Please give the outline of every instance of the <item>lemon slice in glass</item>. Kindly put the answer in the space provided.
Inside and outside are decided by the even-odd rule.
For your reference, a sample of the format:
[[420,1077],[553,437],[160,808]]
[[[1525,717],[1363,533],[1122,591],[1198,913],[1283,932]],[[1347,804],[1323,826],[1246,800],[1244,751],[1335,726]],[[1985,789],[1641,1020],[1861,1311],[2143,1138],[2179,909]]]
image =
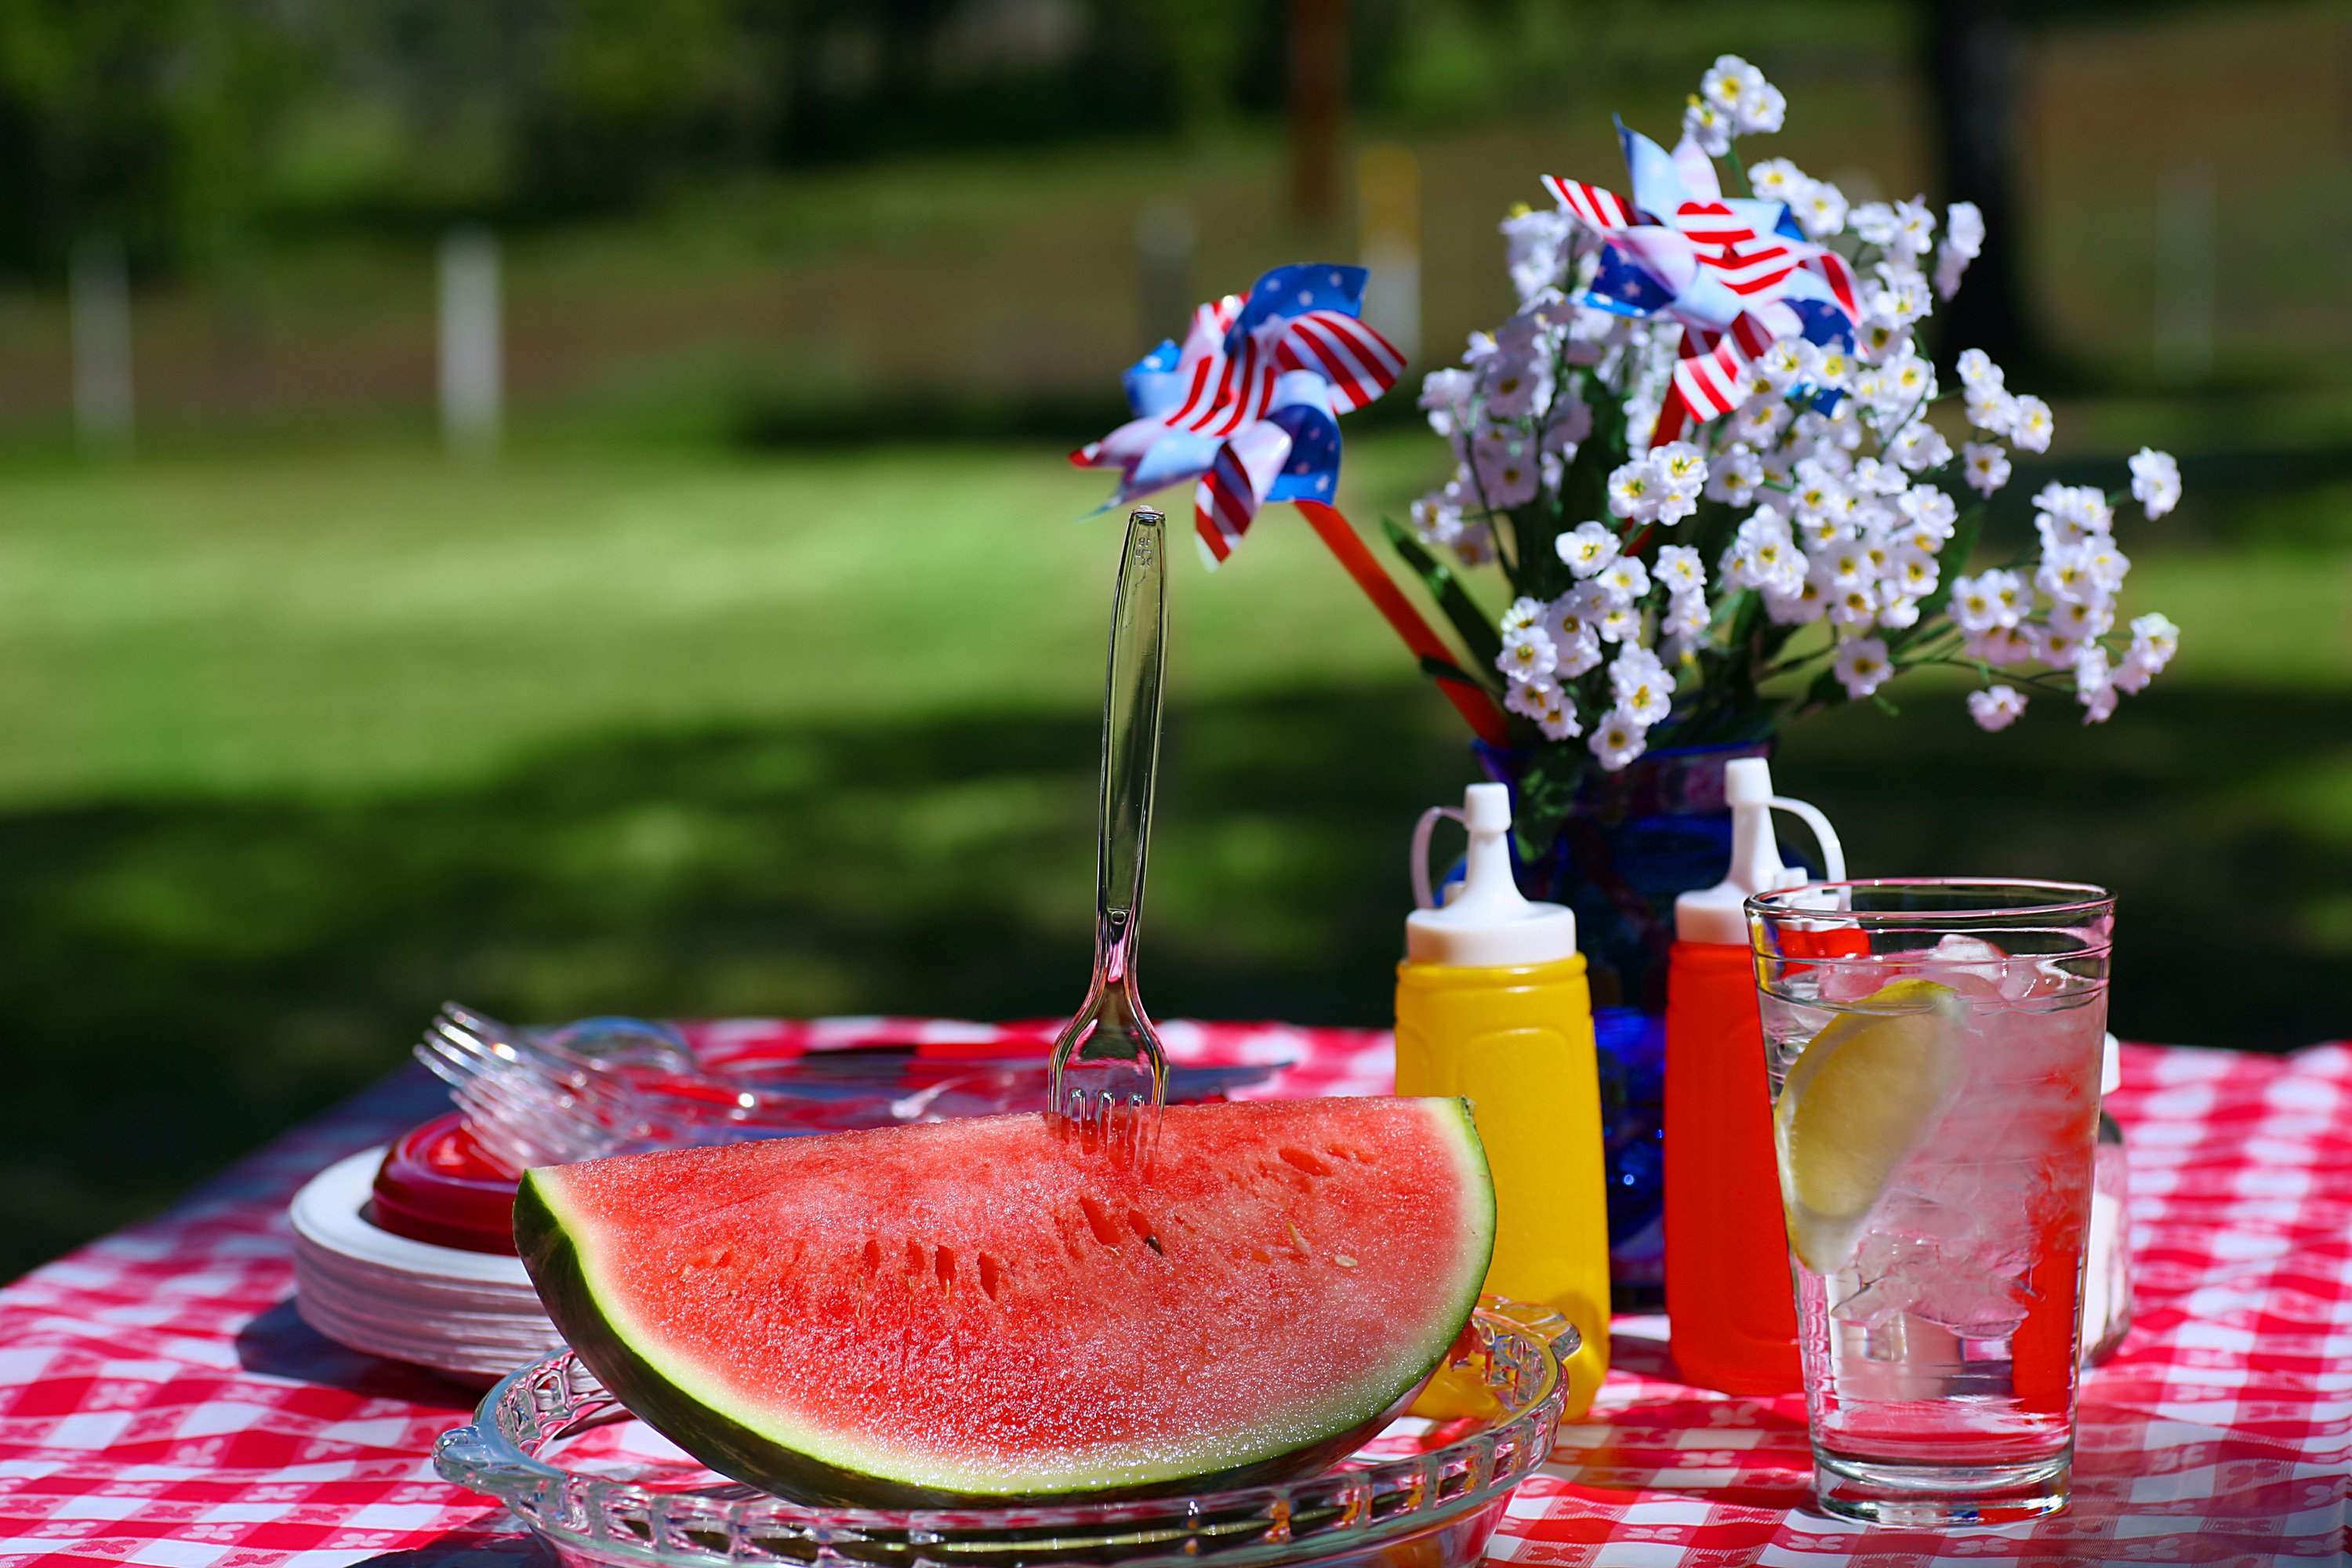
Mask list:
[[1841,1013],[1803,1047],[1790,1069],[1773,1112],[1790,1246],[1801,1262],[1816,1273],[1832,1273],[1849,1259],[1862,1226],[1903,1160],[1915,1149],[1941,1112],[1959,1074],[1959,1030],[1966,1005],[1951,987],[1918,978],[1893,981],[1858,1005],[1874,1010]]

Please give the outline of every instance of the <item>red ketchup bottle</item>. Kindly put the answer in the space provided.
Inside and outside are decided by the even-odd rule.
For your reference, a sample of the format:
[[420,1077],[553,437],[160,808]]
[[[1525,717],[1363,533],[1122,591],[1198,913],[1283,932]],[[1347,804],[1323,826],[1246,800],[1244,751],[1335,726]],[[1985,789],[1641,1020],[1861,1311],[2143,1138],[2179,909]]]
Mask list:
[[1795,1393],[1802,1388],[1791,1279],[1780,1197],[1754,967],[1742,906],[1749,895],[1802,884],[1807,875],[1781,864],[1769,816],[1775,805],[1799,815],[1818,836],[1831,881],[1845,878],[1842,846],[1827,820],[1811,805],[1773,795],[1768,763],[1762,757],[1727,763],[1725,792],[1734,817],[1731,865],[1724,882],[1676,900],[1677,939],[1670,951],[1665,1044],[1664,1214],[1665,1282],[1673,1357],[1685,1381],[1729,1394],[1754,1396]]

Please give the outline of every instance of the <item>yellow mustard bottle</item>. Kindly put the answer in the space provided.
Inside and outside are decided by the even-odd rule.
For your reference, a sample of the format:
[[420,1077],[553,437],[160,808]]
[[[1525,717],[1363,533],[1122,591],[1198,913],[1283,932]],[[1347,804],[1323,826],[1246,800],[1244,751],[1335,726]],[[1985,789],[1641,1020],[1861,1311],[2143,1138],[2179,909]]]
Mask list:
[[[1407,921],[1407,958],[1399,966],[1395,1030],[1397,1093],[1412,1096],[1463,1096],[1470,1100],[1496,1194],[1496,1235],[1486,1293],[1550,1308],[1575,1324],[1582,1343],[1570,1360],[1569,1416],[1587,1408],[1608,1367],[1610,1281],[1605,1179],[1595,1046],[1585,961],[1575,948],[1575,916],[1561,906],[1528,902],[1516,888],[1507,844],[1511,813],[1508,791],[1501,784],[1469,785],[1460,814],[1440,808],[1425,816],[1414,840],[1414,879],[1420,908]],[[1459,891],[1442,907],[1429,907],[1425,863],[1428,833],[1438,816],[1459,815],[1470,835],[1466,875]]]

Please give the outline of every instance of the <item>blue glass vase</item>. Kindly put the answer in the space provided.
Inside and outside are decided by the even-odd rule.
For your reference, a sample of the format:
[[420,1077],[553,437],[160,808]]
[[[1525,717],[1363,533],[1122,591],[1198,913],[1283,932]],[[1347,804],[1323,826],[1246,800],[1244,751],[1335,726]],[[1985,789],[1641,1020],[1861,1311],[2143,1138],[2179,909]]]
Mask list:
[[[1517,880],[1527,898],[1567,905],[1577,914],[1579,946],[1587,958],[1593,994],[1608,1175],[1612,1278],[1618,1310],[1654,1309],[1663,1300],[1663,1100],[1665,989],[1676,896],[1722,880],[1729,863],[1732,821],[1724,795],[1724,764],[1736,758],[1769,755],[1768,742],[1653,751],[1616,773],[1591,773],[1548,852],[1529,861],[1514,852]],[[1473,742],[1486,776],[1512,788],[1516,806],[1520,775],[1538,753]]]

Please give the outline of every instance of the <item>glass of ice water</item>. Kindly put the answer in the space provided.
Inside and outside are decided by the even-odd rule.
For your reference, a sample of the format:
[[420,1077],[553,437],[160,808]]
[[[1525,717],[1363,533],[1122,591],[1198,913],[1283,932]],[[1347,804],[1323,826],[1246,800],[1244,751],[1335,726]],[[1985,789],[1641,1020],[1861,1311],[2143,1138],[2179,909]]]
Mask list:
[[2114,899],[2089,885],[1919,879],[1814,885],[1759,896],[1748,903],[1799,1319],[1818,1502],[1829,1513],[1912,1528],[2021,1520],[2064,1507],[2071,1466],[2085,1227],[2092,1186]]

